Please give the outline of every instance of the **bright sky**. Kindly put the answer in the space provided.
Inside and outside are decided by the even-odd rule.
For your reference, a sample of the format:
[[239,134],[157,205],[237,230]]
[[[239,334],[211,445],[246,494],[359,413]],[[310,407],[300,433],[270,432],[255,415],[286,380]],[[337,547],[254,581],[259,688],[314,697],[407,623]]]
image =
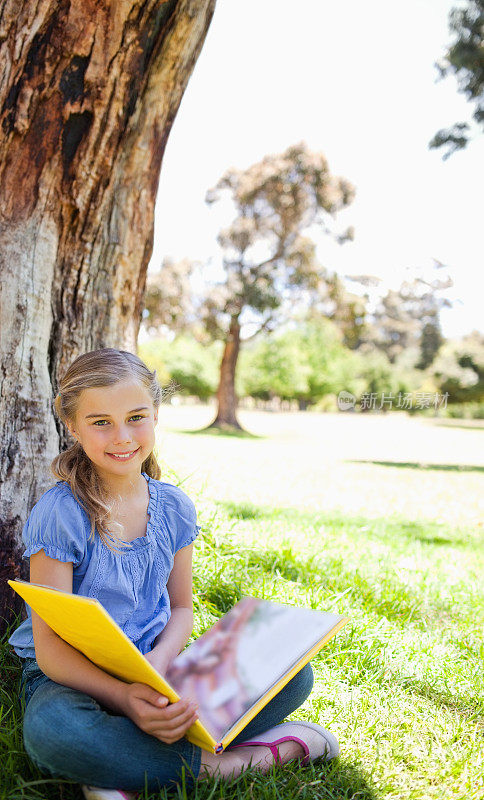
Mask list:
[[216,234],[227,220],[227,210],[206,207],[205,193],[229,167],[246,168],[267,154],[280,152],[301,140],[326,155],[331,172],[348,178],[356,187],[356,200],[338,219],[342,228],[355,225],[355,241],[339,247],[326,237],[317,249],[322,264],[343,274],[372,274],[382,278],[384,287],[397,288],[410,269],[428,269],[435,259],[445,263],[454,282],[455,308],[442,312],[443,333],[449,337],[462,335],[474,329],[484,330],[482,310],[482,169],[484,162],[484,136],[478,137],[464,150],[443,161],[443,151],[428,150],[428,143],[437,130],[470,119],[473,107],[458,92],[454,76],[438,81],[434,62],[442,57],[450,40],[447,13],[459,0],[408,0],[398,3],[387,0],[349,0],[339,3],[323,0],[219,0],[200,56],[184,96],[169,139],[163,163],[156,210],[154,251],[150,269],[157,269],[165,256],[217,262]]

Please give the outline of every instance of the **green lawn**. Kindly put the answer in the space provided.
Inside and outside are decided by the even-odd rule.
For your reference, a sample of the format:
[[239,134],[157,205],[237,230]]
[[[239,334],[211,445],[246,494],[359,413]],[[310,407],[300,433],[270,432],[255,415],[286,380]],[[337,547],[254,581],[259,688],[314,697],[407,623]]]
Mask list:
[[[484,692],[482,499],[484,495],[483,430],[439,425],[438,421],[386,416],[242,413],[240,418],[254,436],[239,438],[192,432],[209,422],[212,410],[199,406],[162,409],[159,446],[168,479],[181,483],[197,503],[203,532],[195,551],[196,635],[202,632],[244,593],[343,613],[351,621],[313,662],[316,678],[315,690],[296,716],[326,725],[340,737],[341,757],[329,765],[285,768],[263,778],[249,773],[229,788],[215,783],[200,784],[190,797],[228,799],[318,798],[358,800],[448,798],[474,800],[484,797],[483,731]],[[35,771],[22,751],[20,706],[16,690],[19,669],[4,647],[1,694],[0,763],[4,768],[0,800],[47,798],[81,799],[77,785],[47,781]]]

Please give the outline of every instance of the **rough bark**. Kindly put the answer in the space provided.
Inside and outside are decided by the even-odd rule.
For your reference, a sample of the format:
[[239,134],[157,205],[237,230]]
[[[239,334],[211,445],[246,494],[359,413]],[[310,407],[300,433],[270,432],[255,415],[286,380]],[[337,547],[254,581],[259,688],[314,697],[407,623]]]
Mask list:
[[66,441],[51,412],[58,379],[70,361],[81,352],[103,346],[114,346],[135,351],[147,268],[152,249],[153,213],[162,157],[170,129],[211,20],[215,0],[26,0],[4,0],[0,10],[0,253],[1,298],[0,389],[0,478],[2,485],[0,551],[0,624],[11,615],[12,598],[5,579],[22,574],[20,531],[31,506],[51,483],[49,463]]
[[218,408],[216,417],[211,426],[226,429],[241,429],[241,426],[237,419],[236,413],[237,405],[237,398],[235,388],[235,380],[236,366],[240,348],[240,325],[238,317],[232,317],[228,336],[226,340],[221,364],[220,379],[217,395]]

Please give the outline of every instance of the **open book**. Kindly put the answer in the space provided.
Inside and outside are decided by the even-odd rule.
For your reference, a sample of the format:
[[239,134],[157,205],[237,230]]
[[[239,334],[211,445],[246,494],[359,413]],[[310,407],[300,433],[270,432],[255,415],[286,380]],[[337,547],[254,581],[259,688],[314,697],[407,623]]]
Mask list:
[[243,598],[208,631],[192,643],[174,659],[165,677],[160,675],[129,639],[97,600],[18,580],[8,580],[9,584],[57,634],[105,671],[124,681],[146,683],[173,702],[185,697],[198,703],[198,720],[185,735],[189,741],[213,753],[221,753],[248,723],[280,690],[339,630],[347,620],[335,614],[293,607],[249,597]]

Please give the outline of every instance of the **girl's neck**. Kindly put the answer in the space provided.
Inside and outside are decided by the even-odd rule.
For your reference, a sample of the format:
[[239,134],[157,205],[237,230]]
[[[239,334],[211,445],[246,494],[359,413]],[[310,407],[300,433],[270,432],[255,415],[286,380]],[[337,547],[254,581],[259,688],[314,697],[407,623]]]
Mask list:
[[146,478],[140,473],[132,475],[120,476],[104,475],[100,475],[104,487],[110,498],[117,500],[121,497],[124,500],[135,499],[146,492]]

